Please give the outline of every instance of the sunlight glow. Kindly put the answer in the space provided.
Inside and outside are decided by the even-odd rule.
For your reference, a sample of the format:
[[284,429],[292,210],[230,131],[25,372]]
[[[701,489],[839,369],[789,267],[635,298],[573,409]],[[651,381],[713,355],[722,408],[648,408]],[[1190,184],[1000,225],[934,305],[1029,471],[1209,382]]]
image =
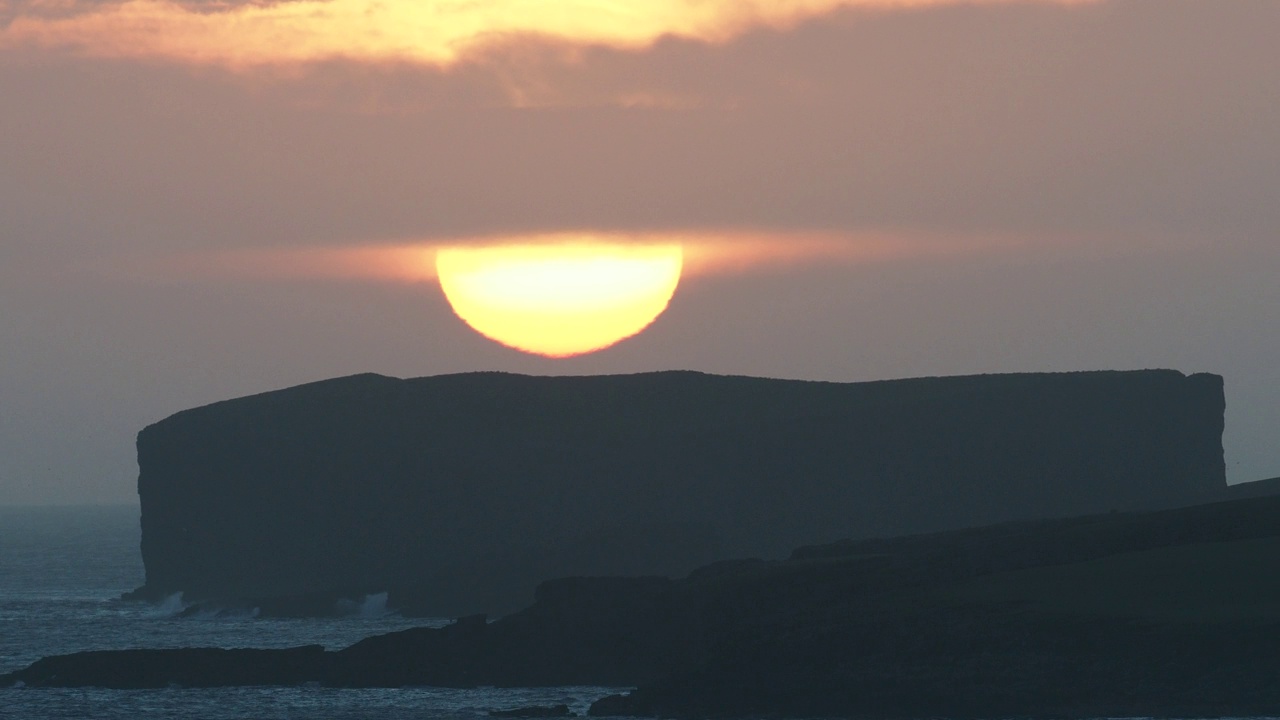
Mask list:
[[444,248],[437,252],[436,265],[440,285],[456,314],[477,332],[504,345],[526,352],[552,357],[568,357],[601,350],[642,331],[665,310],[679,282],[683,263],[683,250],[679,244],[640,245],[610,244],[581,241],[566,243]]
[[[782,28],[843,7],[890,7],[950,4],[961,0],[668,0],[412,0],[286,0],[281,2],[187,3],[170,0],[128,0],[108,4],[83,0],[62,0],[52,3],[23,4],[6,28],[0,22],[0,48],[20,46],[65,47],[99,57],[154,57],[238,67],[323,61],[339,58],[369,62],[403,62],[442,66],[452,65],[470,52],[522,38],[547,38],[578,45],[597,44],[623,48],[645,47],[666,34],[711,42],[724,42],[756,27]],[[1088,2],[1093,0],[1040,0],[1059,3]],[[1015,0],[965,0],[996,3]]]
[[[584,246],[634,250],[659,247],[679,247],[681,254],[681,279],[779,272],[790,268],[820,264],[848,265],[963,256],[992,251],[1013,250],[1025,245],[1025,238],[987,233],[977,235],[939,234],[905,227],[897,230],[855,233],[755,231],[611,232],[532,234],[462,237],[450,239],[331,247],[240,248],[201,253],[122,260],[130,272],[209,280],[242,279],[309,281],[317,280],[362,282],[435,283],[439,252],[532,246],[538,248]],[[1074,237],[1058,241],[1061,246],[1079,248],[1085,240]]]
[[[1014,251],[1026,245],[1025,238],[985,234],[971,236],[945,235],[907,229],[854,235],[818,232],[705,231],[625,233],[567,231],[559,233],[480,237],[338,247],[250,248],[126,261],[121,272],[219,282],[231,279],[439,284],[454,313],[480,335],[520,351],[561,359],[602,350],[643,331],[664,312],[681,281],[708,277],[791,272],[817,265],[832,267],[977,256],[984,253]],[[1079,249],[1082,245],[1078,238],[1065,238],[1057,245]]]

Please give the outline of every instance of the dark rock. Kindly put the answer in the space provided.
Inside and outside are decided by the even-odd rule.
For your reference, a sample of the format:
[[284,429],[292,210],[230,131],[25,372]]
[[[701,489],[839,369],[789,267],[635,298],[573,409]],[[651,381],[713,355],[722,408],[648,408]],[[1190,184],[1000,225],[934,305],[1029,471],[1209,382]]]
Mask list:
[[260,608],[264,614],[329,614],[339,601],[387,591],[389,605],[409,615],[449,616],[479,611],[501,614],[528,605],[539,581],[555,576],[677,575],[726,557],[779,558],[795,546],[855,538],[937,531],[1016,520],[1175,507],[1216,498],[1224,487],[1222,380],[1216,376],[1146,371],[933,378],[857,384],[801,382],[671,372],[629,376],[537,377],[484,373],[403,380],[364,374],[187,410],[143,430],[138,439],[146,585],[134,597],[156,600],[181,590],[189,601]]
[[452,626],[454,632],[463,633],[477,633],[482,632],[487,627],[488,619],[486,614],[481,613],[468,616],[457,618]]
[[30,687],[80,687],[89,686],[128,689],[178,687],[209,687],[304,684],[323,676],[326,654],[320,645],[278,650],[197,648],[151,650],[93,651],[43,658],[21,671],[0,677],[0,686],[8,686],[20,681]]

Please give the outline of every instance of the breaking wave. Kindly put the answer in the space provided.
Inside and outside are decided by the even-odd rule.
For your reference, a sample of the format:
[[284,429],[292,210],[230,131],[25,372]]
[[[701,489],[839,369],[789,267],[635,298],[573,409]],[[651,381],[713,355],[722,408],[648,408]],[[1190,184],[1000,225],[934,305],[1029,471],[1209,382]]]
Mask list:
[[187,604],[183,602],[183,591],[179,591],[167,596],[158,603],[154,605],[154,614],[161,617],[171,617],[180,615],[183,611],[187,609]]
[[359,602],[345,599],[339,600],[336,604],[336,610],[343,615],[350,615],[368,618],[375,618],[387,616],[392,612],[387,608],[388,592],[365,595]]

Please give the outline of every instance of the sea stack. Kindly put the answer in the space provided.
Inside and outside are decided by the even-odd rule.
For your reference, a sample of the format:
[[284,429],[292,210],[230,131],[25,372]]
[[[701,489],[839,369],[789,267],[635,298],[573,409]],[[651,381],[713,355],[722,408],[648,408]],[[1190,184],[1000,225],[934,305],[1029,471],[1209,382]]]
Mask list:
[[502,614],[529,604],[540,580],[564,576],[675,575],[723,558],[782,557],[796,546],[1100,512],[1158,510],[1215,499],[1225,491],[1223,379],[1213,375],[1156,370],[931,378],[864,383],[826,383],[668,372],[620,376],[548,377],[475,373],[403,380],[375,375],[353,376],[232,400],[182,412],[142,430],[137,440],[147,598],[183,591],[186,600],[237,603],[304,613],[333,611],[336,601],[387,592],[393,608],[425,615]]

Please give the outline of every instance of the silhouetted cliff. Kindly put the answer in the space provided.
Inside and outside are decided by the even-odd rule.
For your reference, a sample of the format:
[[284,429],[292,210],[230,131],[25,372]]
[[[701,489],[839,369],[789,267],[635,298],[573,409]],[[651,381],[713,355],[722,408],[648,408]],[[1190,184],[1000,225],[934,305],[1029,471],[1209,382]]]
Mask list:
[[538,580],[569,575],[676,575],[723,557],[780,557],[797,545],[965,527],[1004,521],[1180,506],[1216,497],[1225,484],[1221,439],[1224,403],[1221,377],[1166,371],[956,377],[846,384],[713,376],[687,372],[587,377],[536,377],[482,373],[403,380],[362,374],[187,410],[145,429],[138,437],[146,596],[185,590],[188,599],[238,600],[306,612],[332,606],[332,597],[390,591],[392,604],[411,612],[446,615],[510,611],[529,603]]

